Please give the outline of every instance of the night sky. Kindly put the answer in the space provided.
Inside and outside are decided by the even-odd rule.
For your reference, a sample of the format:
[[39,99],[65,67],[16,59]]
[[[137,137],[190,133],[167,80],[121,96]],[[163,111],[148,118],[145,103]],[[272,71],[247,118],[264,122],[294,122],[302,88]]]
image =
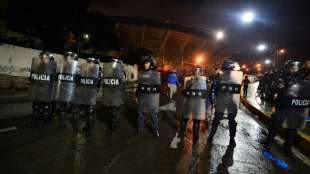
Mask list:
[[[250,59],[261,57],[255,50],[255,46],[260,42],[264,42],[269,45],[269,50],[265,54],[267,56],[271,54],[270,45],[276,45],[282,48],[286,48],[287,52],[284,57],[301,59],[310,58],[310,50],[308,46],[310,42],[310,26],[309,22],[310,12],[310,2],[299,0],[294,1],[290,0],[253,0],[249,1],[233,0],[145,0],[90,0],[90,5],[89,10],[103,13],[109,15],[137,17],[149,19],[154,19],[164,21],[168,20],[173,23],[182,24],[197,27],[206,30],[211,30],[221,29],[225,30],[227,36],[225,40],[232,45],[234,52],[239,53],[239,57]],[[250,25],[246,25],[240,22],[240,14],[247,9],[253,10],[256,14],[256,21]]]
[[[16,16],[22,16],[21,21],[25,21],[27,17],[27,13],[32,13],[31,17],[36,17],[38,21],[53,21],[56,23],[60,21],[71,20],[70,14],[78,12],[74,8],[83,9],[90,12],[96,12],[105,15],[133,17],[156,20],[189,26],[211,32],[220,29],[225,31],[226,36],[225,41],[231,45],[233,55],[246,61],[264,58],[272,55],[272,45],[276,45],[280,48],[285,48],[287,51],[283,58],[310,59],[310,53],[309,45],[310,41],[310,19],[310,1],[296,0],[198,0],[82,0],[78,1],[70,0],[66,1],[56,0],[38,1],[31,0],[27,1],[10,0],[9,9],[15,9],[11,13]],[[243,24],[240,19],[241,13],[247,10],[251,10],[255,12],[256,16],[256,20],[252,23],[248,25]],[[263,55],[254,50],[259,42],[265,42],[268,46],[269,50]],[[16,11],[22,11],[26,14],[17,14]],[[12,20],[11,23],[18,23],[18,21]],[[35,6],[29,2],[34,2]]]

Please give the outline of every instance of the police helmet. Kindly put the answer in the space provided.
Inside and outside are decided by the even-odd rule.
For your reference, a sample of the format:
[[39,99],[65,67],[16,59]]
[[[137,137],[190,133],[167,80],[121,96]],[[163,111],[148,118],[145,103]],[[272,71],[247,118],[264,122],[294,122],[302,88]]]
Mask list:
[[236,61],[232,60],[225,60],[222,65],[221,68],[221,70],[229,70],[238,71],[240,70],[240,66]]
[[96,63],[97,59],[93,58],[87,58],[86,61],[87,59],[87,63]]
[[155,70],[157,67],[156,66],[156,62],[155,58],[151,55],[147,55],[149,56],[143,56],[142,59],[142,65],[144,68],[144,64],[148,62],[150,63],[150,68],[151,70]]
[[72,52],[68,51],[70,52],[65,52],[64,57],[65,59],[78,60],[78,55],[76,53]]
[[286,61],[286,62],[284,66],[286,72],[287,71],[289,73],[294,73],[298,72],[302,69],[304,65],[302,61],[294,60],[290,60]]
[[42,51],[41,53],[40,51],[39,58],[48,58],[49,60],[53,60],[54,58],[53,54],[49,53],[51,52],[46,51]]
[[204,70],[205,69],[201,66],[194,66],[193,69],[193,74],[199,73],[197,74],[203,74]]

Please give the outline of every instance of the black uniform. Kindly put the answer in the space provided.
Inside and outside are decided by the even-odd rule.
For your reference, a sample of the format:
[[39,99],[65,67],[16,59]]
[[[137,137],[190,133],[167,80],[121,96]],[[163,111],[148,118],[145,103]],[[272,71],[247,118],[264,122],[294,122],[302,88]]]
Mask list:
[[53,56],[48,52],[44,52],[40,53],[39,58],[33,58],[32,62],[31,69],[30,79],[32,83],[29,92],[29,98],[33,103],[33,115],[32,120],[34,123],[38,123],[43,120],[47,121],[51,119],[52,105],[52,95],[54,79],[56,75],[56,70],[55,68],[56,64],[53,64],[52,59]]
[[151,124],[153,131],[154,136],[158,137],[159,135],[158,118],[159,102],[160,84],[161,86],[160,73],[156,71],[155,70],[156,66],[154,58],[151,56],[146,58],[142,61],[143,63],[142,67],[146,65],[144,64],[150,63],[150,69],[145,69],[144,67],[139,68],[144,70],[140,71],[139,70],[138,81],[137,93],[138,105],[138,115],[139,113],[138,122],[138,133],[142,133],[142,132],[144,128],[144,118],[146,113],[150,113],[151,115]]
[[77,94],[75,102],[75,109],[78,111],[74,112],[74,114],[78,114],[73,118],[77,118],[75,128],[78,128],[79,124],[80,115],[80,111],[84,111],[86,119],[86,125],[84,129],[86,136],[91,136],[94,132],[96,116],[96,102],[97,94],[99,86],[99,78],[100,80],[99,71],[99,61],[94,58],[88,58],[86,62],[81,65],[81,71],[79,80],[79,84],[77,88]]
[[[66,119],[66,115],[69,113],[71,116],[71,123],[75,123],[79,120],[76,118],[78,110],[74,105],[74,101],[76,100],[77,89],[80,72],[80,65],[78,61],[78,55],[74,53],[70,52],[66,52],[63,58],[64,59],[59,60],[57,70],[57,79],[55,83],[54,92],[54,101],[56,102],[57,108],[57,112],[59,113],[59,117],[60,123],[62,127],[65,127]],[[72,124],[75,129],[77,128],[77,124]]]
[[180,133],[181,138],[183,138],[186,132],[187,128],[187,123],[190,117],[192,117],[193,123],[193,143],[197,143],[199,139],[200,121],[205,120],[206,112],[207,90],[207,79],[208,78],[203,75],[202,67],[194,67],[194,71],[193,76],[186,77],[185,80],[185,87],[183,91],[182,91],[184,98],[182,112],[182,117]]
[[208,138],[209,143],[212,141],[217,129],[219,124],[225,113],[227,113],[229,121],[230,139],[230,144],[234,145],[235,143],[234,139],[236,132],[237,123],[235,120],[239,106],[240,100],[240,91],[242,80],[243,74],[238,63],[231,60],[226,60],[223,64],[216,83],[215,90],[215,103],[215,109],[214,118],[212,122],[212,126],[210,134]]
[[310,95],[310,83],[301,72],[302,63],[297,61],[289,61],[286,66],[287,70],[280,74],[275,84],[276,93],[276,97],[273,104],[275,108],[275,112],[271,115],[271,126],[269,129],[269,133],[266,139],[265,146],[266,149],[270,149],[276,135],[278,129],[282,127],[286,129],[285,142],[283,148],[284,152],[288,154],[290,153],[292,144],[297,134],[297,130],[305,127],[306,117],[309,111]]
[[120,120],[120,112],[119,112],[124,101],[123,100],[123,95],[124,75],[125,75],[124,71],[124,67],[122,61],[115,58],[110,59],[106,60],[103,63],[103,67],[102,71],[103,79],[102,78],[103,83],[102,92],[103,103],[105,110],[106,115],[107,113],[108,119],[108,123],[109,129],[107,133],[109,135],[111,135],[114,130],[119,126]]

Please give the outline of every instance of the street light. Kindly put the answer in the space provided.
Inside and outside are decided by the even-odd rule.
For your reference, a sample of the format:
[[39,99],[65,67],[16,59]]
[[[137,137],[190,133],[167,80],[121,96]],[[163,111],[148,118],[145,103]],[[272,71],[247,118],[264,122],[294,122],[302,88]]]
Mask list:
[[204,57],[200,56],[198,58],[197,56],[196,63],[198,64],[202,62],[203,58]]
[[286,52],[285,49],[280,49],[279,52],[279,54],[284,54]]
[[242,14],[242,21],[245,23],[251,23],[254,19],[255,16],[253,12],[249,11],[245,12]]
[[272,62],[271,61],[270,59],[266,59],[265,62],[266,65],[268,65]]
[[222,40],[224,37],[224,32],[222,31],[217,31],[216,34],[216,40]]
[[90,34],[84,33],[83,36],[84,39],[87,40],[88,40],[90,36],[88,35]]
[[247,67],[244,63],[242,66],[242,69],[245,69]]
[[257,50],[261,52],[265,51],[267,47],[265,44],[260,44],[257,46]]
[[256,68],[260,69],[261,68],[261,64],[259,63],[257,63],[256,66]]

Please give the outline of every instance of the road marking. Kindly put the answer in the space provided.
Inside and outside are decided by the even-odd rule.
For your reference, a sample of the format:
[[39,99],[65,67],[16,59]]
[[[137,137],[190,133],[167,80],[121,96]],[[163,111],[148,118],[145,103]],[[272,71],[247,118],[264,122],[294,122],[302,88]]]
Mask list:
[[3,129],[0,130],[0,133],[2,133],[10,131],[17,130],[17,128],[13,126],[14,127],[10,127]]

